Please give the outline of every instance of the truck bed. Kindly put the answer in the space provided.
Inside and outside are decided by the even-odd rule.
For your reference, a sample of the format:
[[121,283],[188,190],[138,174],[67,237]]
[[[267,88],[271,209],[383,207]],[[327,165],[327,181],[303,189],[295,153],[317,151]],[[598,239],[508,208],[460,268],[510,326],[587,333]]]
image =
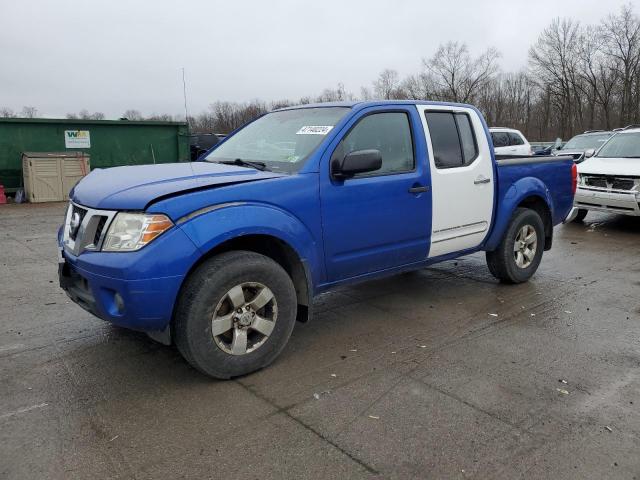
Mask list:
[[[561,223],[570,210],[573,204],[573,192],[571,188],[572,170],[574,163],[572,156],[520,156],[496,155],[496,172],[498,179],[497,205],[505,205],[509,203],[506,197],[515,190],[523,189],[542,192],[547,196],[546,200],[551,208],[553,226]],[[536,183],[540,188],[535,188]]]

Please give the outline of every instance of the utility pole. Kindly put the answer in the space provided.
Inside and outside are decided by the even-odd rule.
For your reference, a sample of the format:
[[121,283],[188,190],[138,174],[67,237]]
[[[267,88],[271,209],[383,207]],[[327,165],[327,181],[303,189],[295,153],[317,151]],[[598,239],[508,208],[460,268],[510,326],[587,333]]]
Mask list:
[[184,105],[185,115],[185,119],[187,123],[188,130],[190,133],[190,125],[188,113],[187,102],[186,87],[185,74],[185,70],[183,66],[182,69],[183,89]]

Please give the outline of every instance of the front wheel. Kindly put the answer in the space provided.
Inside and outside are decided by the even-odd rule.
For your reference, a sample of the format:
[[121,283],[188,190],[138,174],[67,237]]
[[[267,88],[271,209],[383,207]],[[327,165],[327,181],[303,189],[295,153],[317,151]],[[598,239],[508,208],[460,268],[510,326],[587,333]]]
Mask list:
[[492,275],[504,283],[521,283],[530,279],[536,271],[541,261],[545,243],[544,226],[539,214],[533,210],[519,207],[515,212],[501,242],[496,250],[486,253],[487,264]]
[[200,371],[212,377],[224,379],[247,374],[266,366],[276,358],[285,346],[293,330],[297,311],[296,293],[290,277],[280,265],[268,257],[250,251],[231,251],[211,258],[198,267],[188,278],[179,298],[174,327],[176,345],[187,361]]

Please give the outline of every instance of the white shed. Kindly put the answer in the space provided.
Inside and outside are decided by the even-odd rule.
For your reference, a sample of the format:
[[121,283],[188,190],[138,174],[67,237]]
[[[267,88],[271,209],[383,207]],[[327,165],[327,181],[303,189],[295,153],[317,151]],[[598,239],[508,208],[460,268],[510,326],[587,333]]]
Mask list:
[[27,200],[34,203],[69,200],[69,192],[78,181],[90,172],[90,155],[84,152],[75,151],[75,152],[24,152],[22,158],[25,192]]

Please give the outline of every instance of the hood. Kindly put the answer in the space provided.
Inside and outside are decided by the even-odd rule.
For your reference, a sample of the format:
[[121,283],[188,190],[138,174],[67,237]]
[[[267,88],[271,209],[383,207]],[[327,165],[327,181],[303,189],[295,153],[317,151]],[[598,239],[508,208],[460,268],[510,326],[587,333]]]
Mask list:
[[607,175],[622,177],[640,177],[640,158],[607,158],[594,156],[586,160],[578,165],[578,172],[582,174]]
[[570,155],[575,156],[584,154],[585,150],[583,149],[572,149],[566,150],[562,149],[564,150],[553,150],[553,155],[559,156]]
[[282,174],[258,170],[238,166],[207,162],[180,163],[130,166],[94,170],[77,184],[71,192],[70,196],[75,203],[94,208],[122,210],[143,210],[152,202],[159,198],[186,191],[254,181],[285,176]]

